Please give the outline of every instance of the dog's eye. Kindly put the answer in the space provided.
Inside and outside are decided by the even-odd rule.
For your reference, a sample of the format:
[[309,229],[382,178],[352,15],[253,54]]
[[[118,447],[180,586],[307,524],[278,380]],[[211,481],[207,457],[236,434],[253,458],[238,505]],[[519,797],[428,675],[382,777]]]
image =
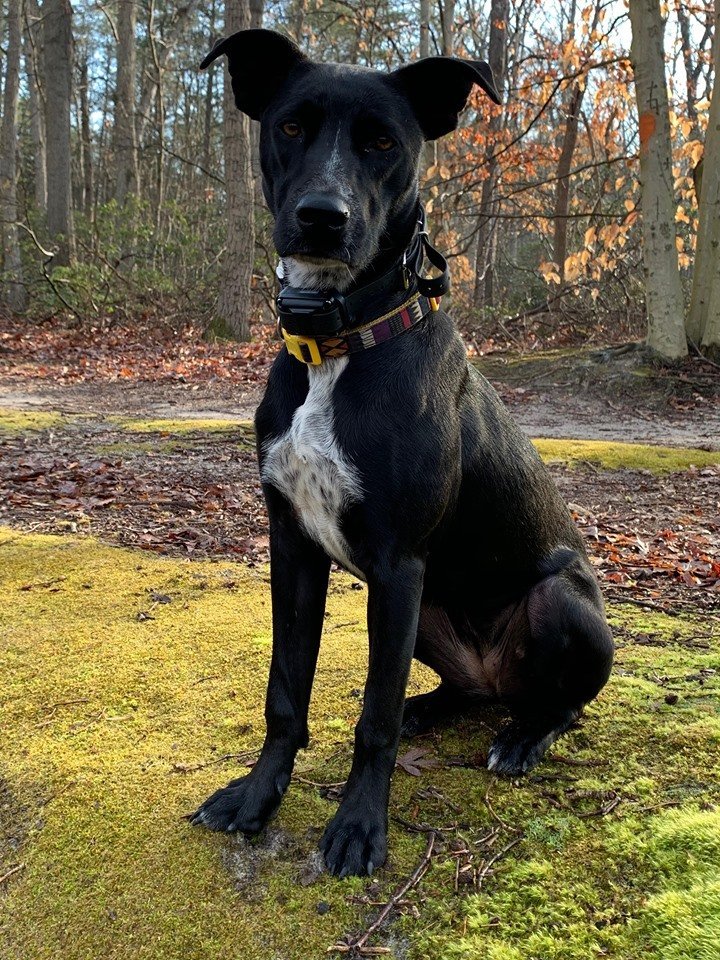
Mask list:
[[292,122],[286,122],[282,124],[281,128],[284,134],[291,139],[296,139],[301,135],[302,129],[299,124]]
[[389,137],[385,136],[380,136],[373,142],[372,146],[376,149],[382,152],[386,152],[392,149],[395,145],[395,141]]

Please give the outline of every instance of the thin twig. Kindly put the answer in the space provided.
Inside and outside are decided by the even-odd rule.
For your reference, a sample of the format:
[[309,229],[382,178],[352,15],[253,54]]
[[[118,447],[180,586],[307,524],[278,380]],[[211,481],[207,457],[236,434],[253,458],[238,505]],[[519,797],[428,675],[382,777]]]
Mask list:
[[491,815],[503,829],[511,833],[519,833],[520,831],[516,828],[509,826],[497,813],[490,802],[490,789],[493,781],[491,779],[488,783],[484,799],[486,805]]
[[422,858],[412,875],[390,899],[380,912],[375,920],[360,937],[354,938],[347,944],[337,943],[327,949],[328,953],[338,952],[345,953],[356,951],[362,956],[370,956],[390,953],[389,948],[381,947],[367,947],[367,941],[379,928],[388,916],[398,905],[409,891],[417,886],[430,865],[433,853],[436,837],[435,830],[430,830],[427,846]]
[[51,274],[48,273],[47,266],[51,263],[56,253],[47,250],[42,246],[33,230],[26,224],[21,221],[16,221],[14,225],[20,227],[29,235],[37,249],[42,255],[49,258],[42,263],[42,271],[45,279],[60,302],[80,321],[83,319],[81,315],[64,297],[53,280]]
[[292,779],[301,783],[315,787],[325,789],[344,787],[347,781],[335,782],[316,782],[303,777],[297,774],[293,774]]
[[415,824],[399,816],[395,815],[391,818],[411,833],[418,833],[427,834],[431,832],[438,834],[448,833],[457,830],[457,824],[453,824],[443,827],[437,826],[433,826],[423,823]]
[[697,344],[692,340],[688,338],[688,342],[701,360],[713,367],[720,370],[720,365],[702,353]]
[[209,761],[202,763],[193,765],[189,765],[178,763],[173,764],[170,772],[185,774],[197,771],[212,766],[220,764],[232,759],[243,760],[249,760],[254,756],[254,752],[249,753],[245,753],[227,754]]
[[504,857],[507,853],[524,839],[524,834],[516,837],[511,841],[491,858],[478,873],[476,881],[476,889],[479,890],[484,880],[487,876],[494,864]]
[[25,863],[20,863],[5,873],[4,875],[0,876],[0,884],[2,884],[14,875],[25,868]]
[[681,612],[671,608],[667,608],[648,600],[641,600],[635,599],[629,596],[618,595],[615,591],[606,591],[606,597],[619,603],[628,603],[643,608],[657,611],[669,616],[678,616]]
[[617,793],[605,804],[596,810],[585,812],[580,812],[576,815],[580,818],[593,818],[605,816],[614,810],[620,803],[622,798]]
[[55,721],[58,708],[66,706],[84,704],[89,702],[88,698],[80,698],[80,699],[61,701],[53,704],[49,706],[49,713],[46,719],[35,724],[36,729],[49,725]]

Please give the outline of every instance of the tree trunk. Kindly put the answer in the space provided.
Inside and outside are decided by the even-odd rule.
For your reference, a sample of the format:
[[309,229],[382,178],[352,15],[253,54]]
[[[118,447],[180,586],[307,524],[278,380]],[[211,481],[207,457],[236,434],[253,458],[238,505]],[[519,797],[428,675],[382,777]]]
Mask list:
[[442,39],[442,56],[452,56],[454,48],[454,20],[456,0],[440,0]]
[[647,345],[666,359],[675,359],[688,354],[683,318],[684,308],[676,245],[675,218],[676,204],[673,187],[669,117],[663,40],[665,24],[660,11],[660,0],[630,0],[629,9],[632,28],[631,58],[634,72],[640,134],[640,177],[642,192],[642,225],[644,268],[648,322]]
[[9,0],[7,19],[8,27],[5,85],[3,99],[2,125],[0,133],[0,225],[2,236],[3,257],[2,296],[11,310],[19,312],[27,308],[27,293],[23,281],[21,255],[17,224],[18,215],[17,198],[17,113],[19,82],[21,33],[20,0]]
[[686,82],[686,104],[688,116],[693,124],[693,139],[699,135],[698,124],[698,117],[696,105],[697,99],[697,76],[693,59],[693,53],[696,48],[696,44],[692,39],[690,22],[684,0],[676,0],[675,11],[679,22],[681,37],[682,53],[685,70]]
[[430,53],[430,0],[420,0],[420,19],[419,54],[421,58],[429,57]]
[[115,198],[119,205],[123,205],[128,195],[136,192],[138,187],[138,161],[135,122],[136,37],[136,0],[118,0],[117,33],[118,31],[114,127],[115,179]]
[[[215,70],[208,70],[205,77],[206,82],[204,102],[203,135],[203,141],[202,160],[205,170],[209,170],[211,163],[211,145],[212,123],[214,99],[214,84]],[[216,41],[217,37],[213,34],[210,38],[209,47],[212,47]]]
[[[251,166],[255,203],[258,206],[262,207],[264,201],[262,187],[262,178],[259,149],[260,139],[260,123],[256,121],[250,121],[251,135]],[[249,0],[250,28],[262,28],[263,14],[263,0]]]
[[48,166],[48,183],[47,223],[49,234],[58,247],[54,260],[55,265],[67,265],[74,251],[71,180],[71,126],[70,122],[72,81],[72,9],[69,0],[46,0],[43,6],[46,122],[48,156],[53,160]]
[[292,34],[295,41],[299,46],[302,42],[304,29],[305,17],[307,10],[307,0],[294,0],[294,6]]
[[34,199],[37,210],[44,218],[46,214],[47,202],[47,159],[45,121],[44,86],[41,75],[42,57],[42,26],[41,15],[35,0],[26,0],[25,11],[26,20],[25,41],[25,63],[28,85],[28,97],[34,158]]
[[[218,315],[235,338],[249,340],[251,312],[251,287],[255,241],[250,119],[236,109],[230,82],[226,73],[224,85],[224,137],[225,181],[227,201],[228,230],[222,282],[218,303]],[[226,4],[225,23],[226,36],[248,27],[250,22],[249,0],[239,0]]]
[[[497,183],[499,167],[495,154],[497,147],[494,135],[500,130],[503,112],[493,107],[488,125],[490,133],[486,152],[488,176],[483,183],[481,195],[480,214],[476,252],[474,302],[477,307],[491,306],[494,301],[494,289],[495,251],[493,214],[495,209],[494,195]],[[501,95],[505,87],[507,68],[507,28],[509,13],[509,0],[491,0],[488,58],[498,89]]]
[[553,258],[558,267],[558,272],[561,278],[561,286],[565,281],[565,263],[567,255],[567,235],[570,192],[570,171],[577,142],[581,107],[584,96],[584,85],[577,83],[571,88],[571,94],[566,106],[566,117],[560,156],[557,169],[557,180],[554,213]]
[[83,148],[83,167],[82,171],[83,185],[83,212],[88,221],[93,220],[94,208],[94,169],[92,155],[92,142],[90,126],[88,95],[88,57],[83,56],[80,68],[80,107],[81,137]]
[[706,134],[702,181],[699,200],[699,224],[690,309],[687,326],[687,334],[691,341],[706,348],[708,352],[717,355],[720,351],[720,0],[715,0],[715,33],[713,45],[715,76]]
[[[158,74],[163,71],[183,33],[184,26],[194,11],[198,0],[188,0],[177,12],[176,16],[156,51],[158,68]],[[136,143],[140,145],[144,143],[145,135],[148,125],[153,104],[156,102],[158,75],[154,70],[142,90],[139,106],[135,112],[135,123]]]

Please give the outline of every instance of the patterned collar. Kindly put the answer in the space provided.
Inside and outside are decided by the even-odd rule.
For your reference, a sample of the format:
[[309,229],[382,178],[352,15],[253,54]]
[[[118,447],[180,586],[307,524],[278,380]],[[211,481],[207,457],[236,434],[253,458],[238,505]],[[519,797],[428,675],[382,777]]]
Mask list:
[[439,310],[440,298],[424,297],[416,290],[405,302],[391,311],[361,326],[332,335],[304,336],[289,333],[280,323],[279,328],[288,351],[295,358],[308,365],[317,365],[328,359],[340,358],[349,354],[366,350],[392,339],[419,323],[430,313]]

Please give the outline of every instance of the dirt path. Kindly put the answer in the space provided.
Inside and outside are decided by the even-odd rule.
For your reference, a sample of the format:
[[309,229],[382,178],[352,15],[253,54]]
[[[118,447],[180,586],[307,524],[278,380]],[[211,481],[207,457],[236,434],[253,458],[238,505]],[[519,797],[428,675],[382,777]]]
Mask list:
[[[658,404],[655,395],[650,403],[630,403],[621,396],[612,398],[595,391],[589,394],[581,388],[559,384],[552,374],[540,380],[519,383],[513,370],[504,371],[495,364],[487,364],[487,374],[516,419],[530,436],[615,441],[720,449],[720,403],[714,397],[681,409],[669,402]],[[0,408],[57,411],[70,414],[81,413],[112,414],[152,419],[169,418],[250,420],[262,396],[263,385],[219,382],[89,382],[61,384],[40,378],[30,378],[23,382],[0,377]]]
[[244,387],[231,383],[206,384],[133,382],[119,383],[98,382],[59,384],[40,379],[33,379],[21,384],[0,379],[0,408],[56,411],[69,414],[91,413],[149,418],[227,419],[250,420],[262,395],[262,387],[252,384]]
[[636,410],[614,404],[606,398],[598,397],[587,400],[580,397],[545,394],[518,395],[511,391],[506,391],[496,382],[506,404],[526,432],[533,437],[543,437],[598,440],[691,447],[713,450],[720,449],[720,406],[697,407],[684,413],[652,414],[646,413],[640,408]]
[[[57,319],[46,323],[29,323],[0,318],[0,407],[77,413],[112,414],[143,418],[250,419],[261,397],[271,363],[281,346],[271,325],[254,325],[250,343],[207,340],[200,329],[144,324],[141,319],[129,326],[113,325],[97,329],[66,325]],[[606,349],[582,348],[515,353],[496,351],[472,361],[492,383],[521,425],[531,436],[619,441],[720,448],[720,371],[716,365],[694,357],[671,369],[657,366],[633,345]]]

